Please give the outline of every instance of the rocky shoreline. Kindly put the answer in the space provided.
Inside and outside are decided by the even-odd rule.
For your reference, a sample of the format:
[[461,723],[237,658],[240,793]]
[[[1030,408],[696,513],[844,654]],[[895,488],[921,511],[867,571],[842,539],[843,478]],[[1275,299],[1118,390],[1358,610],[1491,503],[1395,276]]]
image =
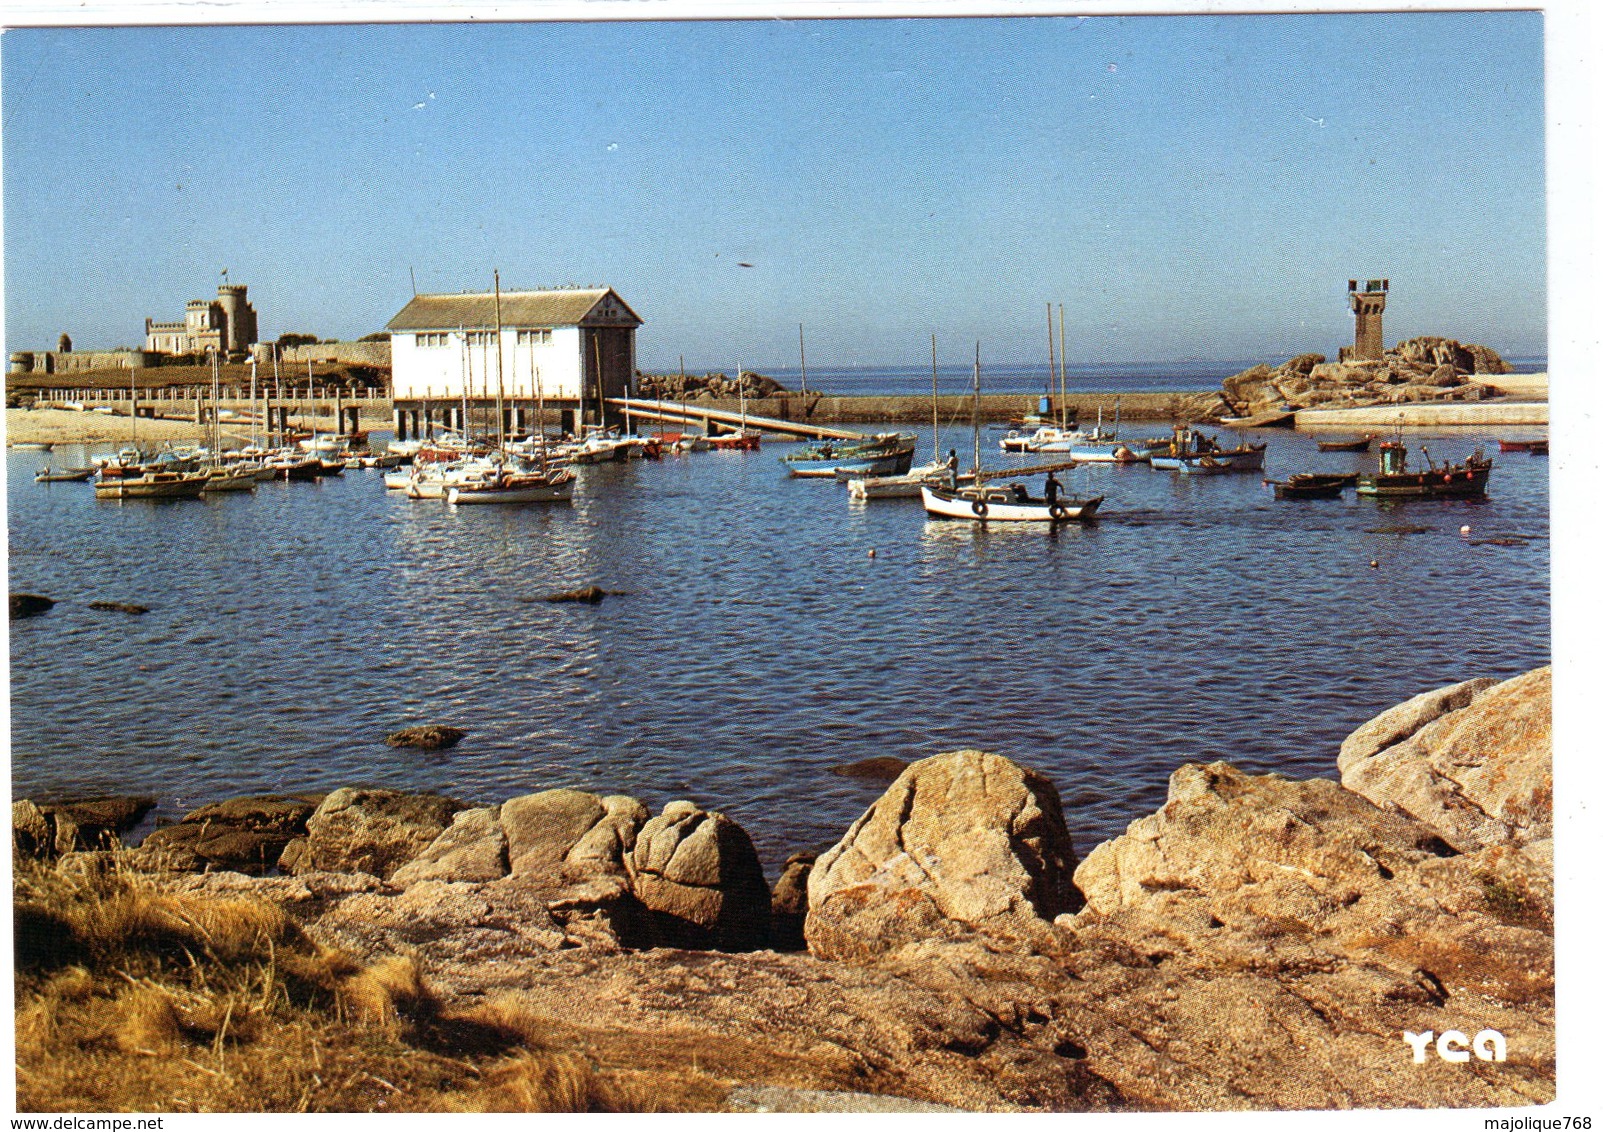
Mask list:
[[977,751],[950,752],[908,766],[830,851],[791,857],[771,890],[748,834],[733,819],[681,800],[653,815],[637,799],[557,788],[484,806],[432,795],[347,787],[319,796],[239,799],[203,807],[125,850],[116,843],[155,800],[13,804],[14,852],[65,869],[128,868],[168,893],[271,901],[320,942],[367,961],[410,955],[439,994],[457,1003],[510,999],[592,1059],[690,1059],[728,1089],[722,1107],[835,1111],[948,1108],[975,1111],[1159,1110],[1521,1106],[1554,1099],[1551,669],[1508,680],[1477,679],[1418,695],[1353,732],[1335,760],[1341,781],[1248,774],[1223,762],[1177,768],[1164,807],[1080,858],[1053,783],[1001,757]]

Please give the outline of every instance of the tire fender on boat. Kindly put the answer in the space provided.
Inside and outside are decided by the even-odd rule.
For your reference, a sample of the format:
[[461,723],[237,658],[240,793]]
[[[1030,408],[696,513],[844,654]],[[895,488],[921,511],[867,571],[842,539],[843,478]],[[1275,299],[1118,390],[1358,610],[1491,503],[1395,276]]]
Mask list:
[[1052,518],[1056,520],[1063,520],[1068,518],[1068,509],[1066,505],[1060,502],[1055,502],[1049,506],[1049,512]]
[[984,518],[988,513],[988,506],[983,499],[975,499],[971,505],[974,515],[980,518]]

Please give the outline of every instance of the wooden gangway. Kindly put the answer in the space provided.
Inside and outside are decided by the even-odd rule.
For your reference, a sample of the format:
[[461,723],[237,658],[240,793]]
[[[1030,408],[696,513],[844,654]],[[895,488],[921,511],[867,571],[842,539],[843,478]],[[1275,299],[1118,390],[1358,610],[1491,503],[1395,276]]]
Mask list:
[[805,422],[799,422],[702,407],[682,402],[625,398],[609,398],[607,403],[623,410],[632,416],[674,424],[699,424],[710,434],[714,424],[736,429],[743,427],[764,432],[816,439],[856,440],[865,438],[865,433]]

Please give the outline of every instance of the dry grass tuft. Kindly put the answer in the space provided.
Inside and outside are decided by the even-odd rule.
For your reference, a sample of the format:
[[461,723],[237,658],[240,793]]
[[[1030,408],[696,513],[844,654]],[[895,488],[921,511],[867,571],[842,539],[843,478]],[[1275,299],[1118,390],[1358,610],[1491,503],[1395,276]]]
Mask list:
[[[431,991],[415,959],[395,956],[369,965],[314,941],[279,907],[263,902],[164,894],[108,857],[53,866],[20,861],[15,869],[17,1104],[22,1111],[449,1111],[653,1111],[668,1107],[657,1073],[602,1072],[580,1052],[550,1048],[540,1019],[507,999],[453,1012]],[[721,1093],[700,1081],[697,1108],[715,1107]]]

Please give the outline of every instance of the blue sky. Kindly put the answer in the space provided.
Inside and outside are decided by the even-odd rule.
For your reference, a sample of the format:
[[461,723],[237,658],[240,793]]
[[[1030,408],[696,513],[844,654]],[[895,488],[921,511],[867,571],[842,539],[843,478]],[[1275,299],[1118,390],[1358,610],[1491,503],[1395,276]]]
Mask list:
[[140,343],[145,317],[179,318],[185,299],[213,295],[222,268],[249,287],[267,338],[289,330],[352,338],[381,328],[417,287],[425,292],[488,288],[495,267],[505,287],[610,284],[643,316],[639,355],[645,367],[795,366],[798,325],[805,324],[809,365],[921,364],[933,333],[957,356],[978,340],[995,361],[1045,361],[1045,304],[1063,302],[1071,361],[1279,358],[1350,342],[1347,278],[1389,276],[1388,340],[1435,332],[1522,356],[1546,350],[1542,15],[1516,12],[1414,14],[9,30],[1,40],[7,349],[48,347],[66,329],[81,349]]

